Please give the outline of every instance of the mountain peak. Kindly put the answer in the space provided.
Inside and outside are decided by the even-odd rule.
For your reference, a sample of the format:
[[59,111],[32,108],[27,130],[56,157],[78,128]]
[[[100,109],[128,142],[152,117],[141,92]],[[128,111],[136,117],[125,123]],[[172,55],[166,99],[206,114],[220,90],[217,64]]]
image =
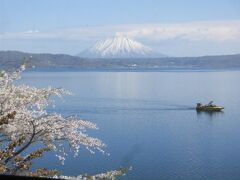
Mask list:
[[[79,56],[93,58],[142,58],[153,57],[156,55],[152,50],[152,49],[146,46],[141,43],[127,37],[121,35],[110,38],[109,38],[103,41],[100,41],[95,44],[91,47],[83,52],[79,54]],[[159,55],[160,57],[164,55]]]

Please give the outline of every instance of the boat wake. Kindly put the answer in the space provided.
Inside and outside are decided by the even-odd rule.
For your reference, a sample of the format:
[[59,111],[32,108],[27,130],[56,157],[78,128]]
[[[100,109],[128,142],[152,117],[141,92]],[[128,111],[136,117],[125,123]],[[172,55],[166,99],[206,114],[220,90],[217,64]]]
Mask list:
[[195,107],[191,106],[164,106],[162,105],[158,107],[131,107],[125,108],[121,108],[117,109],[120,110],[125,111],[123,110],[131,111],[184,111],[195,110]]

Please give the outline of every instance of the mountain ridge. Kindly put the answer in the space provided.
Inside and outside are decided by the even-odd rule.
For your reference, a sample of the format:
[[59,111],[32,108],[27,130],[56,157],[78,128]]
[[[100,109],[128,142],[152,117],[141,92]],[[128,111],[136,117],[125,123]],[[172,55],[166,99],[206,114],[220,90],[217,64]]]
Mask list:
[[139,42],[124,36],[115,36],[115,37],[96,42],[93,46],[89,48],[78,54],[76,54],[80,57],[95,58],[143,58],[160,57],[164,57],[165,55],[158,53],[154,52],[150,47],[146,46]]
[[0,51],[0,69],[7,69],[18,68],[22,64],[26,62],[31,66],[35,66],[36,68],[51,69],[62,68],[81,69],[85,69],[102,70],[106,69],[110,70],[112,69],[127,70],[156,69],[189,69],[187,70],[196,69],[240,69],[240,54],[228,55],[205,56],[197,57],[173,57],[151,58],[124,58],[126,59],[118,58],[107,59],[101,58],[83,58],[75,56],[64,54],[32,53],[28,53],[17,51]]

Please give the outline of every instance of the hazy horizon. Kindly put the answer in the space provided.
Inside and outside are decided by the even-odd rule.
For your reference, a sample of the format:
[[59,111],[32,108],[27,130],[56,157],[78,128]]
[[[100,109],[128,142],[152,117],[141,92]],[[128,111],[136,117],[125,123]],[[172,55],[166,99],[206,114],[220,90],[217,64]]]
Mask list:
[[155,51],[171,56],[179,57],[194,56],[240,54],[240,2],[235,0],[211,1],[204,0],[200,2],[189,0],[181,1],[173,0],[168,2],[158,1],[129,1],[125,0],[116,2],[112,2],[108,0],[98,1],[93,0],[87,1],[78,1],[54,0],[50,1],[10,0],[0,0],[0,50],[14,50],[33,53],[41,53],[66,54],[75,55],[90,47],[97,42],[118,35],[122,35],[139,42],[149,47]]

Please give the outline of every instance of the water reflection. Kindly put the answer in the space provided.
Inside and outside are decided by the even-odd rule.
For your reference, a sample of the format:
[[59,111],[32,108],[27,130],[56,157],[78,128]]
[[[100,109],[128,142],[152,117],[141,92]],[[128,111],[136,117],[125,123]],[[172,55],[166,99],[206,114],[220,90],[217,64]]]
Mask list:
[[[80,170],[84,173],[93,174],[124,166],[133,166],[133,170],[121,179],[174,179],[196,179],[200,180],[207,179],[234,179],[238,180],[240,176],[239,133],[240,121],[238,121],[240,115],[239,110],[240,103],[239,98],[240,87],[239,82],[240,72],[191,72],[185,73],[163,72],[140,72],[136,73],[104,72],[40,72],[38,73],[25,73],[22,82],[39,87],[47,87],[51,85],[55,87],[63,87],[73,92],[74,96],[66,97],[64,102],[57,102],[54,110],[65,115],[71,115],[75,114],[84,119],[97,123],[100,131],[88,131],[92,135],[101,139],[108,145],[106,151],[111,154],[107,157],[97,153],[93,156],[83,149],[79,157],[73,158],[69,156],[64,166],[60,166],[53,156],[43,157],[38,160],[37,165],[46,167],[59,169],[64,174],[78,175]],[[202,102],[210,98],[228,108],[226,112],[196,112],[195,102]]]
[[214,117],[218,117],[224,115],[224,112],[222,111],[217,111],[213,112],[209,111],[195,111],[197,112],[197,116],[200,117],[206,117],[207,116],[213,118]]

